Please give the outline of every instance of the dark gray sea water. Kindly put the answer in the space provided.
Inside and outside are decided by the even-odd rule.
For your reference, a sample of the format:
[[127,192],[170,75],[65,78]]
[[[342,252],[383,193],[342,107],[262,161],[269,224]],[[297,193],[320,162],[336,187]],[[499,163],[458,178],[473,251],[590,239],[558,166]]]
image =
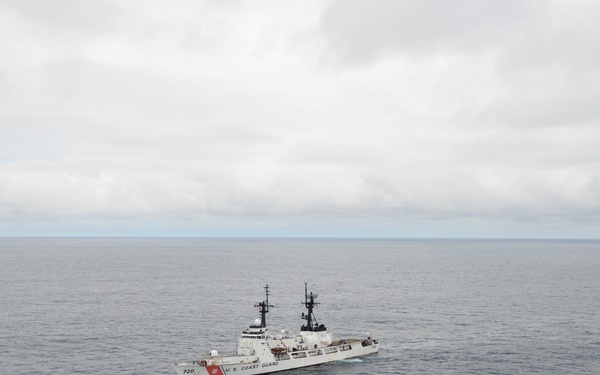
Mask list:
[[276,332],[283,328],[299,330],[305,281],[320,298],[315,314],[337,337],[371,335],[381,341],[382,350],[373,356],[289,372],[296,375],[319,374],[600,374],[600,241],[371,240],[243,239],[28,239],[0,238],[0,374],[174,374],[170,363],[194,359],[208,350],[234,351],[237,334],[259,316],[254,304],[262,300],[264,284],[270,285],[270,302],[275,306],[268,315],[269,328]]

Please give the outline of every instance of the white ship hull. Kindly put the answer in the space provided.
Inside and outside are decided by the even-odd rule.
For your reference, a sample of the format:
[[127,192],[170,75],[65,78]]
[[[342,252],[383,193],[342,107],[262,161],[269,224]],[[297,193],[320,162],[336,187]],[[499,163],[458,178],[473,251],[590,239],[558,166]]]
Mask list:
[[[187,374],[202,375],[250,375],[263,374],[300,368],[317,365],[344,359],[368,355],[378,352],[379,348],[379,343],[373,342],[364,347],[361,340],[353,340],[340,345],[316,349],[283,353],[282,355],[271,355],[270,358],[263,358],[255,357],[254,361],[235,364],[226,364],[228,360],[241,360],[240,356],[217,356],[213,359],[214,365],[208,359],[206,365],[202,365],[200,361],[195,361],[191,363],[180,363],[174,364],[176,372],[181,375]],[[247,358],[247,360],[252,360],[252,358]]]

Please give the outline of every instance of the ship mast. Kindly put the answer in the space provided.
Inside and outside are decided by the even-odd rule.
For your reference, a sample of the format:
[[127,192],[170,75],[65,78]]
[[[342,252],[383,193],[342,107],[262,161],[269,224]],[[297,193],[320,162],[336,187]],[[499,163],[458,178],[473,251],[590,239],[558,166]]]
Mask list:
[[266,297],[265,301],[263,301],[253,306],[260,308],[259,309],[259,311],[261,315],[261,323],[260,328],[266,328],[266,315],[269,311],[269,307],[275,307],[272,305],[270,305],[268,300],[269,294],[269,289],[268,284],[264,287],[265,291]]
[[306,325],[301,326],[301,331],[325,331],[326,328],[323,324],[319,325],[313,312],[314,307],[320,303],[314,301],[318,296],[317,294],[313,294],[311,291],[310,295],[307,290],[307,283],[305,283],[305,300],[302,302],[308,310],[308,314],[302,313],[301,319],[306,320]]

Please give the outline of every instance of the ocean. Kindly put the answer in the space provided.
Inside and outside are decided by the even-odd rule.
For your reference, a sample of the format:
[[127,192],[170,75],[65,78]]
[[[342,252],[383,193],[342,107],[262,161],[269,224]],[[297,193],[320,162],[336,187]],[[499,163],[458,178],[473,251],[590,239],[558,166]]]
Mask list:
[[336,338],[372,336],[381,342],[381,352],[371,356],[288,372],[295,375],[407,374],[600,374],[600,241],[515,240],[274,239],[110,238],[0,238],[0,374],[174,374],[171,363],[195,359],[213,349],[223,352],[234,352],[237,335],[260,315],[254,305],[264,299],[264,285],[269,285],[272,308],[266,319],[272,333],[284,329],[300,330],[304,284],[319,296],[315,314],[319,323],[325,324]]

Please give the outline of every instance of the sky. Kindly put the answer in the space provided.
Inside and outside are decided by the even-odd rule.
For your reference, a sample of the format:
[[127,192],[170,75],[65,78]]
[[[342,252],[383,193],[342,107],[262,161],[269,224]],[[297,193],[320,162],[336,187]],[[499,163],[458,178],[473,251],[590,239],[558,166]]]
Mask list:
[[141,236],[487,238],[600,238],[600,1],[582,0],[396,0],[264,1],[218,0],[96,0],[0,0],[0,236]]

